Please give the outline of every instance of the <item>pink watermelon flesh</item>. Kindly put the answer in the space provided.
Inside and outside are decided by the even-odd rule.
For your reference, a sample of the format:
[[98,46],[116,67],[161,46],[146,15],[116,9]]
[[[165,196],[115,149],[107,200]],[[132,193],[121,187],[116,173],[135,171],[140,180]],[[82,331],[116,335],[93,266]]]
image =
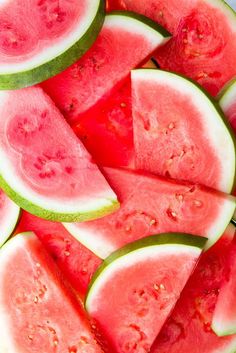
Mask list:
[[220,0],[211,1],[207,0],[189,0],[185,1],[171,0],[166,1],[160,0],[148,0],[144,1],[140,0],[110,0],[110,9],[122,9],[135,11],[151,18],[165,27],[173,34],[173,38],[163,47],[158,50],[155,56],[162,69],[178,72],[183,74],[197,81],[212,94],[216,95],[225,84],[236,75],[236,69],[235,65],[236,55],[236,36],[235,32],[236,24],[236,17],[233,11],[225,4]]
[[236,229],[231,225],[219,241],[209,250],[203,255],[194,273],[188,282],[171,316],[165,324],[150,353],[183,353],[187,352],[196,353],[230,353],[235,351],[236,347],[236,335],[229,336],[220,338],[212,331],[211,326],[212,319],[221,286],[228,274],[228,264],[227,266],[228,252]]
[[4,192],[0,189],[0,246],[8,239],[13,232],[15,228],[19,218],[20,214],[20,209],[15,205],[13,201],[10,200]]
[[215,332],[220,336],[228,335],[236,333],[236,299],[235,297],[236,291],[236,240],[235,238],[228,253],[228,260],[229,274],[225,278],[220,290],[213,317],[212,323],[212,327]]
[[[226,192],[231,192],[234,168],[230,171],[228,159],[229,153],[224,150],[226,143],[219,148],[219,142],[212,133],[212,129],[219,139],[223,139],[224,135],[218,132],[219,128],[223,130],[224,122],[215,120],[210,123],[208,114],[214,114],[214,105],[193,85],[179,76],[159,71],[149,75],[147,71],[137,70],[132,73],[132,102],[134,133],[135,159],[135,167],[139,169],[180,180],[186,180],[194,183],[198,183]],[[230,137],[225,126],[225,142],[229,141]],[[199,107],[200,95],[202,99],[202,107]],[[230,165],[235,162],[235,157],[230,160]],[[230,147],[230,151],[234,154],[234,147]],[[209,103],[209,109],[205,107]],[[218,117],[217,109],[215,113]],[[190,91],[196,89],[196,92]]]
[[[146,248],[141,248],[127,254],[124,253],[124,248],[122,255],[108,265],[94,280],[94,285],[90,287],[86,303],[86,307],[89,313],[110,343],[113,348],[112,352],[121,353],[148,353],[153,342],[170,312],[174,306],[186,282],[194,268],[201,252],[200,248],[189,246],[181,244],[179,248],[174,244],[164,244],[160,246],[155,246],[155,241],[153,241],[153,245]],[[103,276],[97,286],[96,282]],[[105,262],[109,264],[109,257]]]
[[[6,159],[9,165],[7,169],[2,166],[1,174],[11,186],[13,182],[13,178],[17,180],[17,185],[13,185],[14,192],[21,194],[33,204],[36,198],[41,206],[41,202],[52,211],[56,204],[57,210],[65,204],[64,213],[73,213],[76,208],[90,203],[87,213],[93,206],[95,210],[106,200],[110,203],[114,198],[114,194],[99,170],[82,144],[77,138],[49,97],[38,86],[16,91],[1,91],[1,117],[0,128],[1,136],[0,141],[2,165]],[[27,205],[27,209],[33,212],[30,205]],[[12,197],[18,198],[12,193]],[[46,215],[42,211],[42,216]]]
[[102,352],[93,336],[92,331],[87,317],[79,302],[75,298],[68,289],[64,283],[58,270],[51,258],[45,251],[37,238],[33,235],[19,235],[12,239],[1,252],[0,256],[1,266],[1,275],[0,279],[1,297],[0,304],[1,318],[1,341],[0,343],[1,351],[15,353],[20,353],[45,352],[49,353],[62,352],[74,352],[95,353]]
[[42,83],[42,87],[51,97],[62,112],[67,120],[71,123],[79,122],[85,112],[99,102],[113,87],[127,77],[131,69],[137,66],[142,62],[146,60],[159,45],[163,43],[164,38],[162,39],[155,30],[141,28],[143,32],[139,30],[135,31],[135,27],[143,24],[127,15],[111,15],[107,16],[103,27],[95,43],[80,60],[62,73]]
[[94,254],[71,236],[60,223],[52,222],[42,219],[23,211],[20,222],[16,230],[16,234],[23,232],[32,231],[35,233],[42,243],[45,248],[52,257],[63,274],[70,284],[82,299],[85,295],[92,276],[97,268],[101,264],[101,260]]
[[[174,181],[142,173],[119,169],[108,168],[104,168],[104,172],[110,184],[116,192],[121,203],[121,207],[117,212],[97,220],[83,223],[65,224],[68,230],[83,243],[98,255],[103,258],[124,245],[149,235],[167,232],[182,232],[204,236],[209,238],[209,245],[213,244],[222,234],[229,223],[233,214],[235,207],[235,201],[232,197],[216,191],[205,188],[201,186],[188,183],[178,183]],[[227,212],[228,207],[232,210]]]

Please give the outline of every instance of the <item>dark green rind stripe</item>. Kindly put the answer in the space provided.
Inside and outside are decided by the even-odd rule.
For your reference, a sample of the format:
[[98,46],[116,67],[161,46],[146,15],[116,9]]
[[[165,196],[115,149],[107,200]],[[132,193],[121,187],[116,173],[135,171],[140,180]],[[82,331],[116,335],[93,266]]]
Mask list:
[[91,289],[92,289],[93,285],[98,278],[102,273],[111,263],[120,258],[138,250],[144,248],[162,245],[180,245],[193,247],[198,248],[202,250],[207,242],[207,238],[196,236],[190,234],[178,233],[162,233],[164,234],[159,234],[146,237],[129,244],[114,252],[104,260],[102,264],[98,269],[93,276],[89,286],[88,292],[85,301],[85,305]]
[[81,213],[76,212],[74,213],[64,213],[56,212],[52,210],[45,209],[38,205],[34,204],[28,200],[11,188],[2,176],[0,174],[0,186],[9,197],[19,206],[23,209],[35,215],[44,219],[59,222],[82,222],[99,218],[107,215],[114,212],[119,209],[120,203],[116,200],[108,200],[111,204],[98,209],[91,210],[87,212]]
[[43,64],[39,66],[29,70],[11,74],[1,75],[0,73],[0,90],[6,90],[17,89],[33,85],[41,82],[48,79],[53,76],[61,72],[77,61],[92,45],[96,39],[102,27],[105,17],[105,7],[104,0],[100,0],[100,4],[96,15],[94,19],[86,33],[70,48],[60,55],[56,57],[50,61]]

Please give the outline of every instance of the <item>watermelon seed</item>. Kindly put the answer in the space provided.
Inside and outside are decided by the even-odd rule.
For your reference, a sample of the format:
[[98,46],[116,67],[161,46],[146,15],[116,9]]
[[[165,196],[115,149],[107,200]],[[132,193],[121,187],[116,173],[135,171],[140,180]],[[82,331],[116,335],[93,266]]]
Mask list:
[[163,17],[163,12],[161,11],[159,11],[159,16],[162,17]]
[[36,267],[39,268],[42,266],[38,263],[36,263]]
[[154,225],[158,222],[154,219],[152,219],[150,222],[150,226]]
[[154,286],[153,286],[156,291],[159,291],[160,288],[158,284],[154,284]]
[[174,122],[171,122],[168,127],[170,129],[168,130],[172,130],[176,127],[175,126]]
[[127,232],[131,231],[131,226],[127,226],[125,229],[126,233]]
[[187,32],[188,31],[185,27],[184,29],[183,27],[182,32]]
[[165,290],[166,289],[164,285],[165,284],[160,284],[160,288],[161,290]]
[[36,296],[35,295],[34,302],[36,304],[37,304],[39,300],[40,299]]
[[28,335],[28,339],[32,341],[33,340],[33,336],[32,335]]
[[175,195],[177,200],[181,202],[182,202],[184,198],[182,194],[177,194]]
[[58,340],[54,340],[53,343],[53,344],[55,347],[58,346],[59,341]]
[[70,256],[70,252],[69,251],[65,251],[64,254],[67,258],[68,257]]
[[193,201],[195,206],[200,208],[202,205],[202,201],[198,200],[195,200]]
[[123,102],[119,105],[123,108],[127,107],[126,106],[126,103],[123,103]]
[[168,210],[167,208],[167,212],[166,210],[167,215],[171,220],[176,221],[177,221],[177,214],[174,210],[173,212],[170,208]]

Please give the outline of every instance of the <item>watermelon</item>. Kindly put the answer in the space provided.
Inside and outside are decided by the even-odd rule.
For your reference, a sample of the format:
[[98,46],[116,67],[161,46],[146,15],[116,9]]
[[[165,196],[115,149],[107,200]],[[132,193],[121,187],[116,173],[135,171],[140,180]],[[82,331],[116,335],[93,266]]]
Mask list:
[[233,134],[217,104],[212,100],[194,83],[176,74],[159,70],[142,70],[132,71],[132,102],[134,133],[135,159],[136,168],[141,169],[180,180],[185,180],[195,183],[199,183],[225,192],[230,193],[234,185],[235,178],[236,146]]
[[[92,107],[82,114],[78,122],[72,125],[73,130],[83,143],[98,164],[115,167],[126,166],[133,167],[134,163],[133,129],[133,124],[131,102],[131,78],[130,75],[120,83],[114,87],[106,94]],[[156,64],[150,60],[143,66],[150,68],[156,68]]]
[[15,228],[18,222],[20,215],[20,209],[15,203],[10,200],[4,192],[0,189],[0,248],[14,231]]
[[193,270],[206,240],[205,238],[196,237],[185,234],[163,234],[145,238],[129,245],[117,251],[107,258],[95,274],[85,302],[86,308],[108,340],[116,353],[140,352],[148,353],[155,338],[175,304],[186,282]]
[[52,257],[55,262],[76,293],[83,299],[87,291],[92,276],[97,268],[101,264],[101,260],[94,254],[80,243],[72,236],[67,231],[62,225],[61,223],[45,220],[37,217],[23,210],[20,221],[16,230],[16,234],[23,232],[33,231],[42,243],[44,247]]
[[235,132],[236,134],[236,80],[232,80],[222,91],[219,96],[219,102],[221,107]]
[[93,336],[91,327],[87,317],[81,305],[71,293],[54,263],[50,257],[45,251],[42,245],[32,232],[18,235],[8,242],[0,251],[0,267],[1,271],[0,282],[0,320],[1,324],[0,339],[0,352],[20,353],[45,352],[49,353],[60,352],[103,353]]
[[131,13],[121,13],[117,12],[106,16],[104,25],[95,43],[89,51],[78,61],[64,72],[45,82],[41,85],[44,89],[51,97],[62,112],[67,120],[71,123],[79,122],[85,112],[99,102],[102,97],[110,92],[111,89],[127,77],[131,69],[135,67],[146,60],[158,46],[164,43],[169,37],[169,33],[162,28],[143,16],[139,16]]
[[127,244],[144,237],[150,235],[167,232],[181,232],[195,234],[209,238],[207,245],[208,247],[215,243],[223,233],[230,221],[235,209],[235,198],[213,190],[208,189],[199,185],[194,185],[190,183],[182,183],[143,173],[119,169],[108,168],[104,168],[104,172],[110,184],[117,194],[121,204],[120,208],[117,212],[97,220],[83,223],[64,223],[67,230],[81,242],[101,258],[105,258],[114,251]]
[[1,34],[0,47],[0,89],[13,89],[25,87],[42,81],[60,72],[76,61],[94,42],[102,26],[104,19],[104,5],[103,0],[85,0],[81,2],[76,0],[63,0],[59,1],[41,0],[37,1],[33,0],[22,1],[19,0],[15,1],[1,1],[0,6],[0,30]]
[[229,275],[225,278],[223,283],[221,287],[216,306],[212,320],[212,328],[218,336],[226,336],[232,334],[236,334],[236,299],[235,301],[236,286],[236,239],[235,239],[229,251],[228,257]]
[[183,1],[175,0],[108,0],[109,4],[109,9],[116,9],[131,10],[147,16],[156,21],[166,28],[173,34],[173,38],[162,48],[158,49],[155,56],[162,69],[164,69],[181,73],[197,81],[212,94],[216,95],[223,86],[236,75],[236,69],[235,65],[236,57],[236,16],[234,11],[222,0],[187,0]]
[[93,219],[113,211],[119,206],[115,195],[83,146],[77,138],[49,97],[44,93],[40,87],[31,87],[16,91],[0,91],[0,98],[0,162],[0,185],[3,189],[18,205],[32,213],[43,218],[59,221],[67,221]]
[[185,287],[177,304],[171,316],[167,321],[152,348],[151,353],[183,353],[187,352],[196,353],[233,353],[236,349],[236,335],[224,337],[218,337],[211,328],[211,324],[214,311],[217,300],[222,283],[228,275],[228,252],[231,246],[232,240],[235,233],[235,227],[231,225],[217,243],[210,249],[204,253],[195,271]]

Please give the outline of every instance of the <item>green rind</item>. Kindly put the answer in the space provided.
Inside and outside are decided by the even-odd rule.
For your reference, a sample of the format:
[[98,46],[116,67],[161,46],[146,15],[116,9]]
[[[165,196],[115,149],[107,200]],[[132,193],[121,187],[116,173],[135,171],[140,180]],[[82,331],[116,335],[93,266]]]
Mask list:
[[234,86],[236,83],[236,79],[234,78],[228,82],[222,89],[217,96],[218,97],[216,97],[219,102],[219,105],[224,99],[224,98],[228,93]]
[[123,16],[130,17],[139,21],[145,24],[161,34],[164,38],[168,38],[172,36],[167,30],[156,22],[145,16],[134,12],[132,11],[111,11],[107,16],[107,17],[117,15]]
[[91,210],[90,212],[78,213],[61,213],[46,209],[32,203],[19,194],[8,185],[4,178],[0,174],[0,183],[1,187],[8,196],[19,206],[23,209],[41,218],[48,220],[59,222],[82,222],[96,219],[107,215],[114,212],[119,209],[120,203],[116,200],[108,200],[111,204],[102,208]]
[[[203,93],[210,102],[214,107],[219,116],[222,120],[231,137],[234,147],[235,158],[234,169],[235,170],[234,177],[232,181],[232,186],[229,191],[228,193],[232,192],[235,189],[236,185],[236,137],[234,132],[229,122],[225,116],[224,113],[219,104],[199,83],[181,74],[171,71],[157,69],[159,70],[175,76],[180,77],[188,81],[201,91],[203,92]],[[140,68],[142,69],[135,69],[139,71],[144,70],[152,70],[156,71],[156,69],[145,69]],[[134,71],[136,70],[131,70]]]
[[196,236],[190,234],[178,233],[163,233],[146,237],[129,244],[116,251],[106,258],[98,269],[93,276],[90,283],[87,295],[85,299],[85,306],[86,308],[88,298],[93,286],[98,278],[102,273],[111,263],[120,258],[128,254],[136,251],[143,248],[156,246],[163,245],[171,245],[169,244],[177,245],[181,245],[193,247],[198,248],[202,250],[207,242],[207,238]]
[[18,225],[21,218],[22,212],[21,208],[19,206],[18,216],[16,218],[16,223],[15,221],[12,225],[12,228],[8,235],[4,237],[3,241],[0,242],[0,248],[2,248],[9,240],[14,233],[17,228]]
[[94,19],[86,33],[71,47],[63,53],[55,58],[39,66],[29,70],[11,74],[1,75],[0,73],[0,90],[6,90],[17,89],[33,85],[41,82],[48,79],[53,76],[61,72],[77,61],[92,45],[96,39],[101,29],[104,22],[105,16],[105,7],[104,0],[100,0],[100,4],[96,15]]

